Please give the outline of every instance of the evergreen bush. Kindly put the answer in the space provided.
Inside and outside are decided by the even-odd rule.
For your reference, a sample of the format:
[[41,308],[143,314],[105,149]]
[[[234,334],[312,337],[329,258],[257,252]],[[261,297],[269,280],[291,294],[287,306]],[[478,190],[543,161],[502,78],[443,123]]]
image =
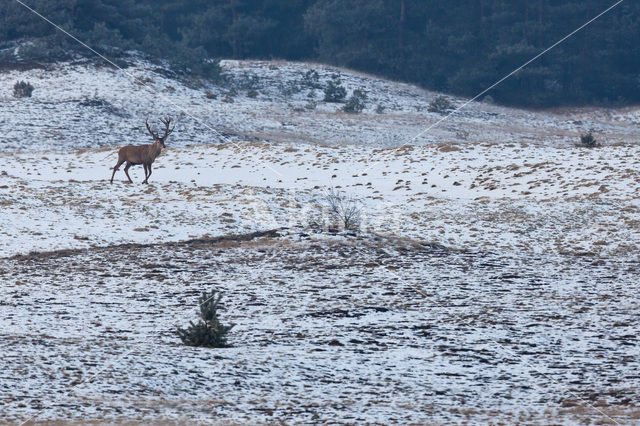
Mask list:
[[284,97],[288,99],[293,95],[301,92],[302,90],[302,86],[296,82],[294,81],[288,81],[279,85],[279,89],[281,93]]
[[364,110],[367,97],[366,93],[358,89],[356,89],[341,110],[348,113],[360,113]]
[[335,103],[339,103],[344,102],[347,93],[345,88],[341,85],[343,84],[337,75],[334,75],[332,79],[327,84],[324,90],[325,95],[324,100],[326,102]]
[[600,146],[592,132],[593,131],[589,131],[589,132],[580,136],[580,145],[585,147],[592,148]]
[[185,345],[202,347],[214,347],[216,348],[227,347],[227,343],[226,336],[234,325],[222,325],[219,321],[217,311],[222,294],[214,289],[210,292],[203,292],[199,299],[200,319],[197,324],[191,321],[189,327],[185,329],[178,327],[177,334]]
[[28,82],[20,81],[15,83],[13,87],[13,93],[14,97],[18,98],[31,97],[34,87]]
[[448,114],[450,110],[456,109],[455,107],[447,97],[443,96],[437,96],[434,100],[430,102],[428,109],[429,112],[434,112],[440,114]]
[[313,69],[309,69],[302,77],[301,85],[308,87],[312,89],[321,89],[322,85],[320,82],[320,77],[318,72]]

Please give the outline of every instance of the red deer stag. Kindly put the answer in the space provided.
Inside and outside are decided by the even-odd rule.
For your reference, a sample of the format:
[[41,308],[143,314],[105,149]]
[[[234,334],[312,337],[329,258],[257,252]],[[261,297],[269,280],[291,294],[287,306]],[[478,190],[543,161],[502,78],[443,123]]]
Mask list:
[[152,172],[152,164],[159,155],[165,146],[165,141],[175,128],[168,128],[172,118],[167,118],[159,120],[165,125],[165,134],[161,137],[154,133],[148,123],[148,117],[145,121],[147,129],[154,139],[154,143],[149,145],[133,146],[125,146],[120,149],[118,153],[118,161],[114,168],[110,182],[113,183],[114,174],[125,161],[126,163],[124,171],[130,183],[133,183],[128,173],[128,169],[133,165],[143,164],[145,172],[145,179],[142,183],[147,184]]

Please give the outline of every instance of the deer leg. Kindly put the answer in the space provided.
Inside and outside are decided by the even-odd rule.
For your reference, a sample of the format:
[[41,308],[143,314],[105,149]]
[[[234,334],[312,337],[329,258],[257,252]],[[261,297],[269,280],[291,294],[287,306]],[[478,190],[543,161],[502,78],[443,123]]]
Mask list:
[[149,164],[148,169],[147,183],[148,183],[148,179],[151,175],[152,172],[152,168],[151,164]]
[[123,159],[123,161],[119,161],[113,169],[112,177],[111,178],[110,183],[113,183],[114,176],[116,171],[117,171],[124,161]]
[[129,183],[133,183],[133,182],[129,175],[128,170],[131,166],[131,164],[132,163],[128,162],[127,163],[125,166],[124,171],[129,181]]
[[148,183],[148,168],[147,164],[143,164],[145,175],[145,180],[141,183]]

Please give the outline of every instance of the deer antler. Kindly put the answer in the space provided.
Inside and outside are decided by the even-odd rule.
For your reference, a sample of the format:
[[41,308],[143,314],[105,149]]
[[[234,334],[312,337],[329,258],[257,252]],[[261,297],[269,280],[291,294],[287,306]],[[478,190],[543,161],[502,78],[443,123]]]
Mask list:
[[165,125],[165,134],[162,139],[166,139],[170,133],[172,133],[175,128],[175,123],[174,126],[170,129],[169,129],[171,118],[169,117],[168,117],[159,120]]
[[145,121],[146,126],[149,132],[152,136],[155,139],[159,139],[158,135],[152,131],[152,130],[149,124],[148,123],[148,116]]

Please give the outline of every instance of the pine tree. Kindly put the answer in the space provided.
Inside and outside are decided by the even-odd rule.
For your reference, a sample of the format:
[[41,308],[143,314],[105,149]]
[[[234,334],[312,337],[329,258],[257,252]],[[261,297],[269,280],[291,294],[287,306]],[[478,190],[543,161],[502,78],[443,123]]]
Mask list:
[[222,325],[219,320],[217,314],[217,310],[222,294],[214,289],[209,293],[203,292],[199,299],[200,315],[200,319],[197,324],[192,321],[187,329],[178,328],[177,333],[184,344],[191,346],[198,346],[219,348],[227,346],[226,336],[234,325]]

